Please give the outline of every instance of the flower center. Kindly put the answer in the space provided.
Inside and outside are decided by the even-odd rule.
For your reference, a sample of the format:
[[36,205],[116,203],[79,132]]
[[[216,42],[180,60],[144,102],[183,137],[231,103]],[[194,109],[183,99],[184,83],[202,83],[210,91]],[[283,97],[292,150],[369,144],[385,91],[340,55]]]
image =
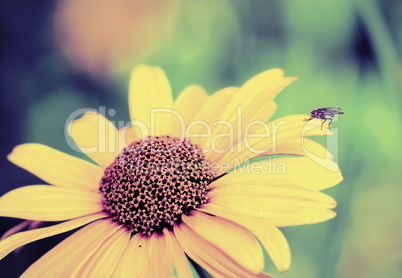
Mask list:
[[182,140],[168,136],[158,137],[149,137],[136,141],[124,148],[114,161],[105,171],[100,183],[100,191],[103,196],[103,207],[110,214],[112,218],[129,227],[133,233],[140,232],[149,235],[154,231],[173,226],[176,221],[180,220],[181,215],[207,202],[208,185],[214,177],[211,165],[204,157],[201,150],[186,139]]

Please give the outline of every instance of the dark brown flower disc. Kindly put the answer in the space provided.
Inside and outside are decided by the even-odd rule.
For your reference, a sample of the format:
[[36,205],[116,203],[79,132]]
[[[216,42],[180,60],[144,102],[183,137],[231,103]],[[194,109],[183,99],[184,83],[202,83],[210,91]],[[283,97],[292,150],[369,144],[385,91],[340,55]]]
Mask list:
[[181,215],[194,209],[207,201],[208,184],[212,181],[214,177],[211,165],[205,158],[201,150],[187,139],[182,140],[168,136],[158,137],[149,137],[136,141],[124,148],[114,161],[105,171],[100,184],[100,191],[103,196],[103,202],[104,210],[110,214],[112,218],[129,227],[133,233],[141,232],[150,236],[154,231],[173,226],[175,222],[179,220]]

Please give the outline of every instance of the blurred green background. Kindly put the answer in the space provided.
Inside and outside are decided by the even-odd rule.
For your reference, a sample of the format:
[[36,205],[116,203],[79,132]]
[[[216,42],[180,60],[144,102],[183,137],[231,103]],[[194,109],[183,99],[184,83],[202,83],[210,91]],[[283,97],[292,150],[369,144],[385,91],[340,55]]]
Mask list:
[[[78,156],[68,145],[64,137],[64,127],[68,116],[77,109],[106,107],[116,109],[117,113],[110,120],[128,121],[127,88],[130,68],[141,63],[163,67],[170,81],[175,97],[189,84],[200,84],[211,94],[223,87],[240,85],[250,77],[268,68],[277,67],[283,68],[288,76],[300,76],[299,80],[284,90],[276,99],[279,108],[273,118],[291,114],[309,113],[313,109],[339,105],[345,113],[332,127],[338,139],[337,149],[332,148],[345,180],[337,186],[325,191],[337,200],[337,218],[324,223],[282,229],[289,241],[292,252],[292,265],[289,271],[278,274],[268,257],[266,271],[279,277],[402,277],[402,223],[401,104],[402,1],[396,0],[230,0],[121,0],[109,1],[51,0],[31,2],[6,0],[0,3],[0,30],[2,37],[0,52],[0,84],[1,96],[0,111],[2,120],[0,170],[0,195],[14,188],[39,182],[37,178],[11,164],[5,158],[15,145],[27,142],[38,142]],[[64,238],[65,234],[34,243],[0,261],[0,269],[10,277],[16,277],[45,252]],[[0,228],[2,233],[20,221],[2,218]]]

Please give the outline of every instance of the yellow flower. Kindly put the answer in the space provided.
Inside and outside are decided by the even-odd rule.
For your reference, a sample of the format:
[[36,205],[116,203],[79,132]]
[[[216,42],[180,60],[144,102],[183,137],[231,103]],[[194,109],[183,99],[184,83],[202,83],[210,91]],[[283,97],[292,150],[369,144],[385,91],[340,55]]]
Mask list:
[[[174,102],[169,83],[162,69],[139,65],[132,73],[129,90],[129,104],[132,123],[118,129],[102,115],[90,112],[70,124],[69,131],[77,146],[98,164],[93,164],[39,144],[25,144],[16,147],[8,157],[10,161],[36,175],[50,185],[32,185],[16,189],[0,197],[0,216],[20,218],[32,221],[65,221],[55,225],[13,234],[0,242],[0,258],[27,243],[84,226],[44,255],[26,270],[22,277],[172,277],[173,265],[179,277],[192,277],[185,254],[215,277],[271,277],[263,272],[264,264],[263,252],[258,239],[280,271],[289,269],[291,258],[288,243],[278,227],[315,223],[330,219],[336,215],[331,209],[337,204],[333,199],[319,191],[339,183],[343,177],[325,148],[301,135],[326,135],[327,129],[321,130],[320,120],[302,121],[309,115],[293,115],[265,124],[276,108],[273,98],[296,78],[284,77],[281,69],[270,69],[255,76],[239,88],[225,88],[210,96],[199,86],[188,86]],[[269,161],[249,162],[250,158],[275,154],[276,158]]]

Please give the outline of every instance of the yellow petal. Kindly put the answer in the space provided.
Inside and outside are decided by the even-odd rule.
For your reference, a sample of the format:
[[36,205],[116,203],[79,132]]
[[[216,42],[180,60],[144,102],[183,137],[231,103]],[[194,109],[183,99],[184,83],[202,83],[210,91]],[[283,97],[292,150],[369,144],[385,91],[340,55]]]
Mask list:
[[291,77],[285,78],[283,69],[276,68],[271,68],[260,73],[251,78],[245,82],[238,93],[230,104],[231,105],[235,105],[239,104],[246,105],[254,102],[253,97],[258,96],[261,104],[261,100],[266,99],[273,100],[280,91],[290,83],[297,79],[297,77]]
[[308,156],[306,157],[315,156],[324,159],[332,160],[333,158],[332,154],[322,145],[312,140],[303,137],[298,139],[289,141],[284,141],[278,142],[275,149],[271,149],[265,154],[259,155],[257,156],[270,155],[291,155]]
[[101,212],[82,217],[51,226],[39,229],[26,231],[14,234],[0,241],[0,259],[4,258],[7,255],[14,250],[22,246],[35,241],[48,237],[66,232],[74,229],[101,218],[108,217],[105,213]]
[[[329,209],[302,207],[275,207],[273,206],[269,208],[269,211],[263,211],[262,213],[266,215],[269,214],[269,221],[277,227],[283,227],[300,225],[313,224],[323,222],[331,219],[336,216],[336,212]],[[255,212],[254,216],[258,216],[261,212]]]
[[[258,271],[254,272],[244,268],[238,261],[233,259],[233,251],[228,253],[204,238],[194,231],[186,224],[183,222],[174,226],[174,233],[180,245],[188,256],[207,271],[214,277],[271,277],[265,275]],[[243,229],[233,223],[229,222],[218,217],[216,217],[219,221],[223,220],[224,223],[230,223],[232,229],[234,224],[237,228],[231,230],[229,234],[225,233],[227,238],[232,238],[239,232],[243,235]],[[248,244],[245,242],[241,242],[234,240],[235,245]],[[237,256],[240,256],[244,253],[240,252]],[[218,232],[212,227],[212,231]],[[204,224],[207,225],[211,223],[209,222]],[[256,253],[251,255],[255,257]],[[246,246],[245,249],[250,248]],[[207,229],[208,225],[204,228]]]
[[234,171],[213,182],[208,186],[211,188],[222,186],[240,185],[252,182],[267,185],[279,182],[301,186],[311,190],[322,190],[333,186],[341,182],[343,178],[337,164],[328,159],[323,159],[316,162],[308,157],[286,157],[282,158],[276,158],[271,160],[261,161],[249,164],[244,167]]
[[164,234],[159,234],[155,231],[150,238],[149,243],[149,250],[148,254],[151,274],[149,277],[158,278],[171,278],[173,274],[173,261],[172,252],[169,247],[166,241]]
[[[333,186],[339,183],[343,180],[340,170],[337,164],[332,161],[328,159],[320,159],[316,157],[289,157],[287,158],[278,159],[278,161],[285,165],[286,171],[285,178],[291,181],[291,182],[313,190],[322,190]],[[277,174],[275,178],[284,179],[278,176]]]
[[163,231],[166,239],[167,244],[172,252],[173,259],[178,278],[185,278],[189,277],[189,278],[193,277],[188,261],[182,249],[177,241],[177,240],[173,232],[168,229],[164,229]]
[[267,123],[268,127],[272,134],[276,134],[274,135],[278,138],[287,138],[294,137],[298,138],[302,136],[311,136],[328,135],[332,135],[328,127],[324,125],[321,131],[321,122],[318,120],[306,121],[306,118],[309,118],[311,116],[304,114],[297,114],[295,115],[290,115],[279,118],[274,120]]
[[209,148],[210,141],[212,137],[212,130],[216,121],[219,121],[223,111],[222,107],[226,107],[235,94],[239,89],[234,87],[228,87],[217,92],[207,98],[202,106],[194,117],[194,122],[188,128],[189,133],[191,142],[195,144],[200,146],[200,148],[205,149]]
[[132,125],[131,125],[124,127],[119,130],[119,138],[120,142],[119,144],[124,147],[130,144],[135,141],[137,141],[141,139],[140,135],[141,133],[141,131],[136,127]]
[[240,277],[240,275],[236,273],[236,271],[229,267],[234,263],[222,252],[215,247],[211,244],[201,238],[190,229],[184,224],[174,225],[174,233],[180,245],[188,256],[199,265],[209,273],[213,277]]
[[[226,162],[230,160],[225,157],[229,156],[230,157],[244,153],[237,147],[242,145],[245,139],[246,134],[251,134],[250,130],[254,129],[261,126],[266,126],[266,121],[273,115],[276,110],[277,106],[274,102],[269,102],[265,103],[256,103],[254,107],[248,107],[244,111],[239,105],[235,122],[227,121],[230,123],[231,129],[226,129],[226,124],[218,125],[212,138],[209,146],[211,149],[207,156],[210,161],[221,161]],[[219,134],[223,134],[229,131],[234,135],[232,137],[226,136],[219,138]],[[256,138],[247,139],[247,140],[253,142]],[[246,113],[249,113],[248,118]],[[266,144],[263,148],[266,149]],[[251,157],[256,156],[252,154]]]
[[219,218],[210,216],[204,213],[195,211],[189,216],[183,215],[182,220],[193,231],[219,249],[250,272],[257,273],[263,270],[264,264],[262,253],[262,251],[258,243],[246,230],[232,222]]
[[290,115],[279,118],[272,121],[268,123],[270,130],[274,133],[283,137],[289,137],[294,136],[298,137],[302,136],[308,136],[329,135],[333,133],[324,125],[321,131],[321,122],[318,120],[306,121],[306,118],[309,118],[311,116],[304,114],[297,114],[295,115]]
[[31,143],[32,144],[25,144],[15,147],[12,152],[8,155],[8,159],[13,163],[37,176],[46,182],[53,185],[80,189],[97,190],[99,186],[99,182],[103,175],[103,169],[93,164],[78,158],[69,155],[44,145]]
[[[216,149],[222,150],[226,148],[230,148],[235,145],[241,140],[241,134],[243,134],[248,125],[255,121],[267,121],[274,111],[271,102],[276,95],[288,85],[297,79],[296,77],[283,77],[284,73],[282,69],[271,69],[257,75],[249,80],[241,87],[239,91],[232,99],[226,107],[220,119],[230,123],[234,133],[233,142],[228,142],[228,137],[222,137],[221,140],[210,139],[215,141],[214,145]],[[225,125],[219,125],[214,129],[212,138],[214,138],[220,134],[225,133],[226,129]],[[214,157],[213,162],[218,160]]]
[[150,265],[148,257],[149,247],[149,238],[138,233],[132,237],[122,255],[111,277],[150,277]]
[[100,220],[90,224],[79,230],[60,243],[44,255],[27,269],[22,275],[21,277],[68,277],[67,273],[75,270],[77,266],[81,264],[82,261],[86,261],[99,247],[103,242],[118,230],[120,226],[115,224],[112,220],[108,219]]
[[287,270],[290,266],[291,260],[290,248],[286,239],[279,229],[278,229],[270,222],[264,219],[260,219],[237,213],[219,206],[212,204],[205,204],[198,208],[200,210],[210,214],[219,216],[244,227],[250,231],[262,244],[271,258],[278,270],[281,271]]
[[280,227],[316,223],[328,220],[334,217],[337,214],[329,209],[336,206],[336,202],[330,197],[313,189],[309,189],[302,186],[292,185],[289,180],[284,179],[280,180],[272,180],[264,179],[264,175],[251,174],[242,176],[230,173],[216,181],[219,184],[208,192],[209,202],[240,213],[255,217],[266,218],[276,226]]
[[58,187],[43,185],[32,185],[18,188],[7,193],[0,198],[0,214],[1,216],[43,221],[59,221],[66,220],[102,211],[103,209],[100,194],[88,191]]
[[119,261],[119,260],[127,245],[129,241],[131,233],[125,228],[123,227],[118,230],[105,241],[96,251],[82,267],[75,269],[74,273],[69,274],[69,277],[91,277],[95,278],[100,277],[110,277]]
[[313,155],[328,159],[332,159],[333,157],[322,145],[316,142],[311,140],[304,137],[295,137],[275,138],[267,138],[264,140],[249,140],[239,148],[237,153],[225,154],[223,161],[233,160],[236,159],[242,162],[246,160],[251,158],[264,156],[271,155],[295,155],[308,156]]
[[[324,146],[312,140],[303,137],[289,141],[282,140],[276,144],[275,148],[268,148],[264,151],[255,152],[243,151],[235,158],[234,153],[229,153],[224,156],[217,165],[221,165],[226,167],[215,167],[216,173],[217,176],[226,173],[230,170],[238,167],[244,163],[243,168],[249,166],[250,164],[249,160],[255,158],[260,157],[276,155],[293,156],[306,156],[315,160],[320,163],[322,161],[326,164],[328,160],[332,160],[333,156]],[[336,164],[330,162],[333,169],[337,168]],[[264,146],[260,145],[260,150],[263,150]],[[273,158],[272,161],[277,161],[277,158]],[[268,164],[265,168],[269,170]],[[268,157],[265,161],[269,159]]]
[[[244,133],[241,134],[239,142],[227,151],[221,154],[215,154],[209,160],[229,164],[225,169],[221,169],[218,174],[222,174],[226,170],[231,169],[250,159],[257,157],[276,154],[295,155],[300,155],[312,157],[319,157],[328,159],[332,159],[332,155],[327,152],[324,147],[305,138],[302,136],[333,134],[323,128],[322,132],[319,126],[303,120],[309,115],[292,115],[279,118],[266,124],[258,123],[248,126],[251,128],[245,128]],[[310,130],[311,126],[316,127]]]
[[72,122],[68,129],[70,135],[81,150],[84,153],[97,163],[104,168],[108,167],[119,153],[123,146],[119,146],[119,134],[117,129],[110,121],[100,114],[93,112],[88,112],[81,118]]
[[277,142],[275,148],[269,148],[264,152],[251,154],[246,152],[242,153],[239,157],[235,158],[231,164],[235,167],[249,159],[258,157],[274,155],[282,155],[303,156],[312,157],[321,160],[332,160],[333,158],[332,154],[322,145],[312,140],[302,137],[301,138],[290,140],[289,141],[283,140]]
[[[148,134],[160,135],[168,135],[171,127],[172,116],[165,113],[169,113],[162,109],[171,109],[173,105],[172,95],[170,85],[164,72],[159,68],[142,65],[137,67],[132,71],[129,88],[129,107],[131,119],[134,121],[139,121],[147,126]],[[153,120],[151,116],[154,112],[155,119]],[[142,137],[146,136],[147,134],[141,134]]]
[[173,106],[173,110],[177,112],[177,119],[174,119],[172,123],[172,128],[170,134],[176,137],[181,137],[186,135],[186,131],[189,126],[195,119],[195,117],[200,109],[201,109],[204,103],[208,99],[208,95],[203,88],[197,85],[193,85],[186,88],[178,97]]
[[314,136],[329,135],[333,135],[333,134],[329,127],[328,122],[324,123],[326,122],[323,123],[324,120],[317,119],[313,119],[306,124],[303,129],[303,135],[306,136]]
[[243,211],[243,209],[249,209],[257,211],[268,211],[271,206],[301,207],[320,208],[332,208],[336,206],[336,202],[334,199],[323,193],[286,183],[268,183],[257,176],[263,176],[258,174],[247,180],[247,184],[231,184],[227,186],[221,186],[213,189],[207,194],[210,202],[222,205],[234,207],[238,206],[237,209]]

